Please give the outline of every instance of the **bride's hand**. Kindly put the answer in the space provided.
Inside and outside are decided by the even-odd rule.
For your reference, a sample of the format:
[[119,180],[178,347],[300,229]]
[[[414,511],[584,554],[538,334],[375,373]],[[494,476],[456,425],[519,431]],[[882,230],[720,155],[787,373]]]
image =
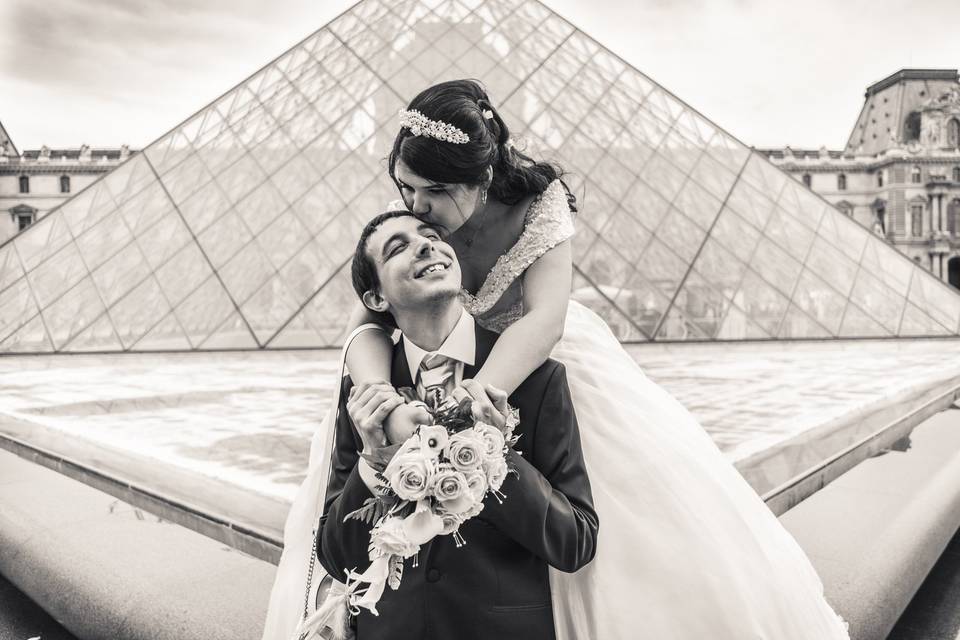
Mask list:
[[465,379],[451,394],[458,403],[469,397],[473,402],[471,407],[474,419],[494,426],[499,429],[503,430],[506,424],[507,404],[507,393],[490,385],[483,386],[474,379]]
[[387,444],[383,422],[389,413],[404,402],[404,398],[387,382],[374,382],[361,384],[350,389],[349,395],[346,405],[347,413],[356,427],[362,441],[364,452],[368,452]]
[[391,411],[384,421],[384,429],[388,443],[393,444],[402,443],[409,438],[420,424],[430,424],[432,420],[430,414],[422,405],[414,404],[400,404]]

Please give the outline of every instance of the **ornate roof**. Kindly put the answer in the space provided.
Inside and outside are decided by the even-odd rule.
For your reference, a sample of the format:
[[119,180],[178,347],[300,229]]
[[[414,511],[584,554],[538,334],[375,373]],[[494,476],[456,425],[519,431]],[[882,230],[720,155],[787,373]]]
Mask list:
[[[960,87],[957,69],[934,70],[914,69],[903,69],[872,85],[866,90],[864,104],[847,142],[844,153],[860,155],[874,155],[892,148],[906,148],[909,141],[907,118],[911,112],[918,112],[933,99]],[[918,121],[915,126],[920,126]]]

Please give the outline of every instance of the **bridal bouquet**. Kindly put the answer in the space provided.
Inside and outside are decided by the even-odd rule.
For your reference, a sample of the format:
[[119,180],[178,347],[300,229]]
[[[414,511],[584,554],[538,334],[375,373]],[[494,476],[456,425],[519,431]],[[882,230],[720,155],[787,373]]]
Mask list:
[[369,549],[370,567],[362,573],[349,572],[347,577],[350,611],[355,614],[363,607],[378,616],[376,606],[387,584],[394,590],[399,589],[405,559],[412,557],[415,567],[420,547],[438,535],[451,535],[458,548],[467,543],[458,531],[461,525],[481,512],[485,495],[492,494],[500,503],[506,497],[499,490],[510,470],[504,454],[516,441],[513,432],[519,420],[515,410],[510,410],[505,431],[472,419],[468,401],[459,407],[451,400],[434,412],[432,425],[421,425],[413,435],[398,447],[391,458],[366,458],[384,486],[376,497],[368,498],[361,508],[347,515],[344,520],[354,518],[373,525]]

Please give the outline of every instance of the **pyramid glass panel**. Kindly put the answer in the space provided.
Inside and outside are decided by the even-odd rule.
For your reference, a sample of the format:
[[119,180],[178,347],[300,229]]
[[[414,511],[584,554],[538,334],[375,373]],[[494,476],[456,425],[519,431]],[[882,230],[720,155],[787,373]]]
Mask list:
[[829,338],[832,334],[825,327],[814,320],[808,315],[795,306],[791,305],[788,310],[781,324],[777,337],[784,339],[818,339]]
[[132,348],[141,351],[161,351],[190,350],[191,346],[184,333],[175,315],[171,313],[154,326],[143,338],[134,343]]
[[711,239],[716,241],[743,262],[749,262],[752,257],[761,238],[761,234],[743,218],[735,213],[732,209],[723,208],[711,230]]
[[75,245],[71,242],[50,259],[42,264],[36,269],[28,273],[26,280],[30,286],[40,308],[46,308],[85,276],[85,270],[81,256],[77,250]]
[[39,313],[30,288],[25,279],[21,279],[11,286],[0,292],[0,342],[15,331],[23,324],[28,321]]
[[93,279],[104,303],[109,306],[113,304],[150,275],[151,271],[149,266],[136,243],[131,243],[122,249],[112,258],[97,269],[92,274]]
[[[54,254],[71,241],[72,237],[63,216],[57,215],[44,218],[29,227],[30,233],[22,233],[16,236],[12,242],[6,248],[14,247],[19,260],[16,266],[18,275],[21,266],[24,271],[30,271]],[[9,269],[14,268],[14,261],[12,256],[3,267]]]
[[[793,294],[793,303],[820,325],[828,330],[830,335],[838,335],[840,324],[843,318],[843,311],[846,305],[847,298],[827,283],[833,280],[819,278],[810,271],[805,270],[801,275]],[[785,337],[795,337],[789,334]]]
[[199,348],[213,350],[232,350],[239,349],[246,350],[258,348],[258,344],[251,335],[248,321],[238,313],[233,313],[208,337],[201,344]]
[[151,330],[158,319],[167,316],[171,310],[170,303],[159,284],[153,277],[149,277],[141,283],[127,295],[107,310],[113,324],[118,330],[120,340],[123,344],[125,349],[129,349]]
[[71,340],[62,350],[66,352],[85,352],[118,351],[123,348],[115,333],[109,317],[104,315]]
[[604,47],[535,0],[363,0],[0,247],[0,351],[241,349],[337,346],[355,298],[349,279],[349,259],[363,223],[398,196],[384,163],[397,129],[395,115],[417,92],[438,81],[466,77],[481,78],[512,132],[514,144],[531,156],[559,163],[578,202],[573,297],[601,313],[622,341],[738,340],[959,335],[960,295]]
[[54,347],[50,341],[47,332],[40,315],[38,314],[9,336],[0,340],[0,352],[11,353],[48,353],[54,351]]
[[854,283],[858,268],[857,264],[848,258],[845,254],[819,236],[814,242],[806,261],[806,267],[826,281],[830,282],[831,286],[843,295],[849,295]]
[[61,349],[81,331],[88,327],[94,319],[103,314],[105,310],[91,279],[86,278],[41,312],[52,341],[57,349]]
[[12,244],[8,244],[7,246],[0,248],[0,293],[13,283],[21,279],[24,273],[19,257],[15,251]]

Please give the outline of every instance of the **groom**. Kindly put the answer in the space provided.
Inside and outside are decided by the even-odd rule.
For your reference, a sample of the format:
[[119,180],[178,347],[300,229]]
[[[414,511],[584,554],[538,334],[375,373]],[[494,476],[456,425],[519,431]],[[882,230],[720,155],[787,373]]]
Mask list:
[[[438,537],[423,546],[415,564],[407,559],[398,591],[386,590],[378,604],[379,617],[362,609],[356,620],[358,640],[398,639],[481,640],[507,638],[553,640],[555,636],[547,565],[571,573],[590,562],[596,550],[598,524],[582,454],[578,428],[563,365],[550,359],[530,375],[508,399],[520,412],[518,453],[511,450],[507,459],[520,475],[511,474],[502,486],[503,504],[488,496],[483,511],[459,529],[468,544],[458,549],[451,536]],[[422,399],[445,393],[460,380],[473,377],[488,356],[498,336],[478,326],[458,301],[462,275],[453,249],[440,239],[434,228],[406,212],[394,211],[375,217],[363,230],[353,262],[353,285],[367,307],[392,319],[404,335],[394,349],[391,386],[416,388]],[[346,570],[364,570],[369,564],[370,525],[343,517],[361,506],[378,488],[377,477],[358,452],[371,452],[387,442],[381,421],[398,400],[388,385],[367,385],[350,399],[355,424],[344,416],[350,385],[345,382],[331,465],[331,474],[317,540],[318,560],[331,575],[343,581]]]

